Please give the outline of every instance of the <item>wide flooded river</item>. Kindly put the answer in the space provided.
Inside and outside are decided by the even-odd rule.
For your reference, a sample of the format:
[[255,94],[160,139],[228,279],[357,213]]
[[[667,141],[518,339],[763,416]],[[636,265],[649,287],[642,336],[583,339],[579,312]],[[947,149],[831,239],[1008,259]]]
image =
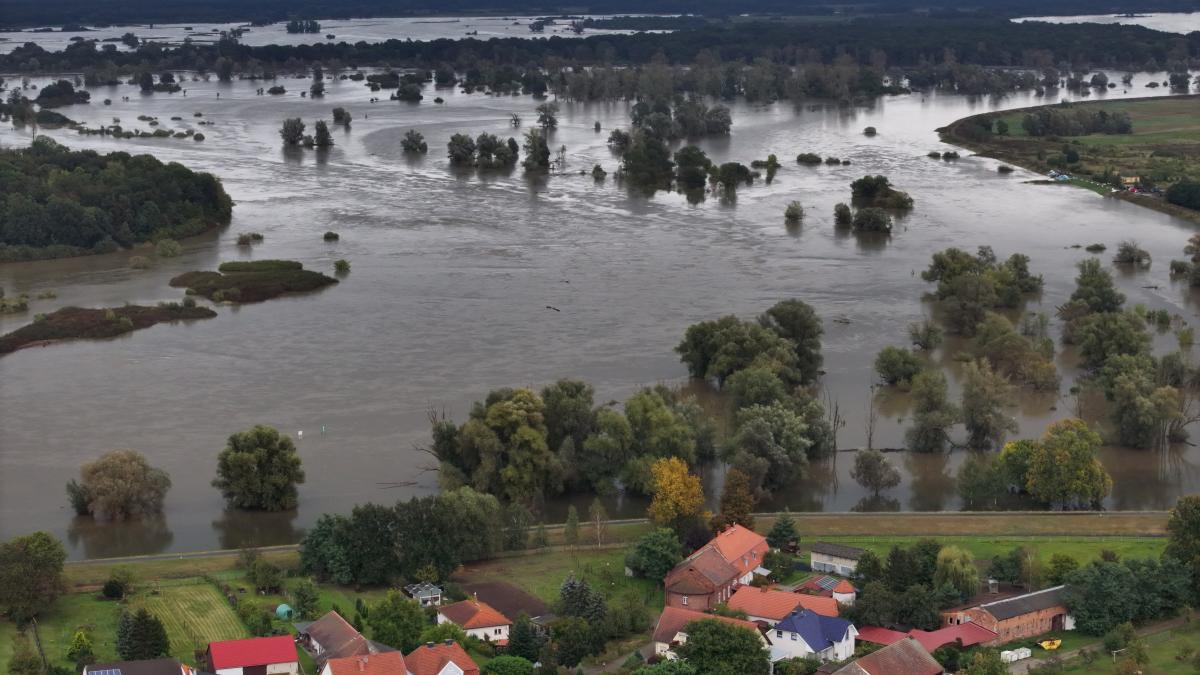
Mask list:
[[[237,203],[230,228],[184,242],[185,254],[142,271],[128,269],[128,253],[46,262],[0,265],[0,283],[9,293],[57,291],[56,300],[34,300],[29,315],[0,317],[5,332],[60,306],[158,302],[182,296],[166,284],[172,275],[246,257],[296,259],[323,271],[345,257],[354,269],[342,283],[315,294],[218,309],[219,317],[189,325],[162,325],[111,341],[70,343],[25,350],[0,359],[0,538],[42,528],[66,539],[74,558],[291,542],[323,512],[432,492],[437,480],[419,446],[428,440],[428,410],[444,410],[459,420],[490,388],[578,377],[595,384],[598,401],[622,399],[643,385],[685,382],[685,370],[672,351],[688,324],[728,313],[750,316],[792,296],[813,304],[825,320],[825,394],[847,420],[838,440],[843,449],[863,444],[873,357],[883,346],[907,344],[905,325],[930,313],[919,272],[936,249],[992,245],[1001,256],[1024,251],[1046,281],[1044,295],[1028,309],[1051,312],[1073,289],[1074,265],[1088,254],[1072,245],[1136,238],[1155,258],[1149,272],[1116,275],[1131,304],[1165,308],[1192,321],[1197,309],[1191,289],[1168,281],[1167,266],[1196,227],[1187,222],[1076,188],[1028,184],[1030,173],[1000,174],[991,159],[931,160],[926,152],[945,149],[933,130],[967,114],[1042,102],[1029,93],[991,100],[922,93],[883,99],[866,109],[820,103],[733,106],[733,135],[700,143],[715,161],[751,161],[775,152],[785,164],[772,183],[741,188],[734,202],[714,198],[692,205],[680,194],[634,195],[610,178],[601,184],[577,171],[618,165],[605,143],[609,130],[629,124],[627,104],[565,104],[551,147],[565,146],[568,174],[544,178],[451,171],[443,148],[453,132],[515,134],[508,121],[514,111],[531,124],[536,100],[428,90],[421,105],[370,100],[362,84],[335,80],[321,102],[298,97],[308,82],[296,79],[285,97],[255,96],[255,83],[187,82],[188,94],[140,96],[134,87],[94,90],[92,104],[62,111],[93,126],[117,118],[135,128],[137,115],[156,115],[169,128],[186,128],[202,111],[207,140],[85,138],[68,131],[45,132],[72,147],[150,153],[219,175]],[[209,483],[226,436],[258,422],[305,434],[297,443],[308,475],[297,514],[223,514],[221,498]],[[73,518],[62,487],[84,463],[112,448],[138,449],[174,478],[162,522],[105,526]],[[1200,451],[1186,445],[1167,454],[1111,449],[1103,457],[1116,482],[1109,509],[1159,509],[1200,486]],[[889,240],[859,239],[834,232],[831,208],[849,197],[849,182],[867,173],[885,173],[917,203]],[[959,508],[953,477],[963,453],[940,456],[891,455],[905,476],[886,508],[929,510]],[[848,511],[864,498],[845,454],[764,507]],[[333,150],[284,152],[277,132],[283,117],[326,118],[336,104],[353,111],[352,131],[336,130]],[[1020,435],[1035,436],[1075,406],[1065,394],[1023,397],[1019,411]],[[876,446],[899,447],[909,410],[903,395],[880,396]],[[423,131],[432,151],[418,160],[402,155],[399,139],[410,127]],[[805,151],[851,159],[850,166],[802,168],[791,159]],[[800,200],[808,213],[800,227],[785,227],[783,209],[790,200]],[[252,251],[235,246],[237,234],[254,230],[266,236]],[[26,145],[32,131],[4,128],[0,143]],[[1073,379],[1073,356],[1058,355],[1065,393]],[[613,503],[613,515],[642,515],[644,503]],[[1100,96],[1140,95],[1149,76],[1139,75],[1126,95],[1119,87]],[[552,503],[548,520],[561,520],[566,501]],[[337,244],[321,240],[326,229],[341,234]]]

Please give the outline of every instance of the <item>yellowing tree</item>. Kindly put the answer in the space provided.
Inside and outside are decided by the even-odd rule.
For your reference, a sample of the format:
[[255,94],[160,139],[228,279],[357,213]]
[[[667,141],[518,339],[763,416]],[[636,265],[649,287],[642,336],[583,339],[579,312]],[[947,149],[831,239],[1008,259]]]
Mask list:
[[671,457],[658,460],[651,467],[653,483],[653,498],[648,510],[648,514],[651,520],[660,525],[668,525],[682,518],[700,515],[705,501],[699,477],[690,473],[688,466],[684,461],[676,457]]

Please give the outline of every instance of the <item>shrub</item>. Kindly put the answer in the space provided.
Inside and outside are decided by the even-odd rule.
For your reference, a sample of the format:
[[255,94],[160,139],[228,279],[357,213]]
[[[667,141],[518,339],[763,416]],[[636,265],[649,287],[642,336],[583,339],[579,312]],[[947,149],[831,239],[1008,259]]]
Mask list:
[[791,222],[798,222],[803,219],[804,214],[804,210],[799,201],[791,201],[785,209],[785,219]]
[[942,154],[942,160],[954,160],[959,159],[959,154],[955,151],[947,151]]
[[125,588],[117,579],[108,579],[102,587],[102,595],[108,599],[121,599],[125,593]]
[[193,139],[194,141],[199,142],[205,140],[205,137],[203,133],[198,132],[194,134]]
[[1011,173],[1014,171],[1013,167],[1006,165],[1000,165],[997,169],[999,173]]
[[156,246],[156,253],[159,257],[168,258],[177,257],[181,255],[183,251],[182,246],[176,241],[172,239],[163,239],[158,242]]
[[888,346],[884,348],[878,355],[875,361],[875,369],[880,378],[888,385],[893,385],[910,382],[915,375],[920,372],[922,366],[919,358],[907,349]]
[[1101,243],[1093,243],[1084,248],[1086,251],[1092,253],[1098,253],[1102,252],[1106,250],[1106,246]]
[[339,241],[340,237],[337,232],[328,231],[323,234],[323,240],[327,242],[334,242]]
[[834,217],[835,225],[842,227],[850,227],[853,221],[853,215],[849,206],[844,203],[837,203],[834,208]]
[[140,270],[149,268],[149,261],[146,257],[140,256],[134,256],[129,259],[128,265],[132,269],[136,269]]
[[1147,251],[1141,248],[1135,240],[1125,240],[1120,243],[1116,254],[1113,259],[1115,263],[1122,264],[1127,264],[1148,265],[1151,261],[1151,256]]
[[600,164],[595,164],[592,169],[591,173],[593,178],[598,181],[603,181],[606,177],[607,173]]
[[863,131],[864,135],[869,136],[873,136],[877,135],[877,131],[875,127],[871,126],[867,126]]
[[804,165],[817,165],[821,164],[822,160],[820,156],[814,153],[799,153],[796,158],[797,163]]
[[350,270],[350,264],[347,260],[343,259],[338,259],[334,264],[335,272],[339,274],[347,274]]
[[939,151],[931,151],[926,155],[930,158],[936,159],[940,159],[942,155]]
[[875,232],[890,233],[892,229],[892,221],[890,216],[881,208],[869,207],[858,210],[854,215],[852,223],[854,230],[861,232]]

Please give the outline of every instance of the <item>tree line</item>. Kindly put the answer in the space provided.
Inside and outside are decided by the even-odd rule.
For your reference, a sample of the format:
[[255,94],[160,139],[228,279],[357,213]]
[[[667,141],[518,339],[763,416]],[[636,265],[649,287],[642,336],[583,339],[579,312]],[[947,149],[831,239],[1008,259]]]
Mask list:
[[194,172],[177,163],[164,163],[150,155],[131,155],[120,151],[104,155],[89,150],[73,151],[42,135],[27,148],[0,150],[0,232],[0,259],[25,259],[110,251],[149,240],[189,236],[230,221],[232,202],[217,178],[211,174]]

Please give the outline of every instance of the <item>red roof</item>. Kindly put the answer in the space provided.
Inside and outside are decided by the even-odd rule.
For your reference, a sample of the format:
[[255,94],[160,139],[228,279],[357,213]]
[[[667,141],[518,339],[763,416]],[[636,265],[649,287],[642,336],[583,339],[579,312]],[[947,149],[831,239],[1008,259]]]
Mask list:
[[856,589],[847,581],[843,579],[833,588],[833,592],[841,594],[852,594],[856,593]]
[[326,663],[332,675],[409,675],[404,658],[400,652],[385,652],[387,653],[372,654],[330,659]]
[[960,642],[963,648],[992,641],[997,638],[997,633],[990,630],[974,622],[966,622],[961,624],[948,626],[929,632],[917,629],[910,631],[910,635],[919,641],[927,651],[932,652],[943,645],[956,642]]
[[939,675],[945,671],[942,667],[921,645],[916,639],[906,638],[877,651],[862,657],[836,671],[834,675],[860,675],[864,673],[868,675]]
[[489,605],[476,599],[469,599],[441,607],[438,612],[454,623],[465,629],[472,629],[511,625],[512,621]]
[[749,616],[778,621],[783,619],[800,605],[801,599],[799,595],[792,593],[764,588],[757,588],[746,586],[742,586],[730,597],[727,603],[730,608],[743,611]]
[[289,635],[279,636],[215,642],[209,644],[209,665],[213,670],[285,663],[294,663],[299,661],[293,637]]
[[[727,561],[736,567],[744,574],[751,571],[762,564],[762,559],[769,549],[765,537],[753,531],[738,524],[734,524],[716,535],[710,544],[716,547]],[[751,556],[752,551],[755,555]]]
[[909,636],[908,634],[876,626],[863,626],[858,629],[858,640],[884,645],[889,645],[904,639]]
[[669,644],[673,641],[676,635],[683,630],[686,625],[694,621],[711,620],[716,620],[749,629],[757,635],[761,635],[757,625],[749,621],[681,608],[673,607],[665,607],[654,629],[653,637],[654,641]]
[[447,663],[455,663],[467,675],[479,675],[480,669],[458,643],[453,641],[438,643],[427,643],[417,648],[405,657],[407,666],[411,675],[438,675]]

